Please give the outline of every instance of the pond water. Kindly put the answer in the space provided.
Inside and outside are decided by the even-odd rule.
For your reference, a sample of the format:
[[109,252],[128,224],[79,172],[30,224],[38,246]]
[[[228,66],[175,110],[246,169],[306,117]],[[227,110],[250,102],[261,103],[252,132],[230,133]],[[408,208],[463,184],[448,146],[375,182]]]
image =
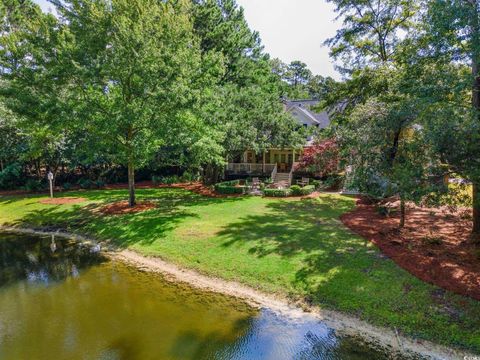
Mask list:
[[142,272],[118,262],[104,259],[97,247],[59,238],[0,234],[0,359],[250,359],[387,359],[388,355],[376,349],[370,348],[356,339],[337,336],[334,330],[313,319],[294,320],[281,317],[268,310],[255,310],[238,300],[220,295],[194,290],[186,286],[169,283],[156,274]]

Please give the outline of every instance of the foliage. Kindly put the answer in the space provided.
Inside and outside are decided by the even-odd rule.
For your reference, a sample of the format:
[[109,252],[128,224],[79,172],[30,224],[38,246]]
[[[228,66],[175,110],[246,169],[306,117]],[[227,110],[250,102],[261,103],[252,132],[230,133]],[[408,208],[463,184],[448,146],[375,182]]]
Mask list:
[[301,186],[297,185],[293,185],[290,187],[291,195],[296,196],[302,195],[301,194],[301,188],[302,190]]
[[264,196],[269,197],[287,197],[291,195],[291,190],[289,189],[272,189],[266,188],[268,189],[264,189],[263,194],[264,192]]
[[386,0],[382,1],[370,0],[361,1],[357,0],[327,0],[336,6],[336,11],[343,20],[343,25],[333,38],[327,40],[325,44],[331,48],[331,56],[336,59],[340,59],[345,64],[344,71],[349,71],[369,65],[385,63],[395,57],[402,39],[400,32],[411,28],[418,6],[417,2],[413,0]]
[[324,177],[336,173],[339,168],[340,156],[337,142],[331,138],[326,140],[318,141],[311,146],[305,148],[301,160],[298,165],[298,169],[313,173],[317,176]]
[[290,194],[294,196],[304,196],[312,194],[315,190],[315,186],[313,185],[307,185],[303,187],[302,187],[298,185],[292,185],[290,188],[291,193]]
[[238,180],[231,180],[233,181],[228,181],[216,184],[215,187],[215,191],[220,194],[244,194],[245,192],[245,187],[239,185],[240,181]]
[[315,186],[313,185],[307,185],[303,187],[302,186],[300,195],[304,196],[312,194],[315,190]]
[[99,179],[95,181],[94,184],[95,187],[101,189],[99,188],[104,188],[106,185],[106,183],[102,180]]
[[161,177],[160,182],[161,184],[170,185],[178,183],[182,182],[181,181],[181,179],[176,175],[170,175],[172,176],[167,176]]
[[16,187],[21,184],[22,178],[22,168],[20,164],[16,163],[12,163],[5,167],[0,173],[0,189],[12,189]]
[[41,190],[45,189],[45,185],[43,181],[42,180],[32,179],[28,179],[25,184],[24,189],[31,192],[37,192]]
[[152,181],[153,185],[157,186],[157,185],[161,184],[161,177],[157,175],[153,175],[155,176],[152,176]]
[[94,185],[93,181],[89,179],[87,179],[83,178],[79,180],[77,184],[83,189],[91,189]]

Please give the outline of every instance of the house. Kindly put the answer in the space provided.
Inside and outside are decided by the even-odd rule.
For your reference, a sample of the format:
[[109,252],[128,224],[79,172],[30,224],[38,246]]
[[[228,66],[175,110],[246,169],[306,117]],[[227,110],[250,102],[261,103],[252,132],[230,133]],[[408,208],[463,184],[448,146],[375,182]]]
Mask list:
[[[291,185],[294,164],[300,160],[303,152],[303,149],[283,148],[271,148],[259,154],[251,150],[246,150],[241,157],[232,162],[227,164],[226,173],[227,176],[241,176],[270,176],[276,182],[287,182]],[[320,102],[317,100],[283,100],[284,108],[286,112],[290,113],[300,126],[308,128],[324,129],[330,125],[330,119],[327,112],[315,112],[312,108]],[[313,140],[311,136],[305,140],[305,147],[310,146]]]

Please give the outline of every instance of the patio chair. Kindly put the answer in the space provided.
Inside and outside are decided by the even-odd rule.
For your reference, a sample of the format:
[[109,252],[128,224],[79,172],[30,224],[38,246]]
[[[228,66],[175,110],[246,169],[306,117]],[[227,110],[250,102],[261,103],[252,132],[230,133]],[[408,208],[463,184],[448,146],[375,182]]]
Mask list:
[[299,185],[303,187],[309,185],[310,179],[305,177],[301,177],[303,178],[301,180],[297,180],[297,185]]

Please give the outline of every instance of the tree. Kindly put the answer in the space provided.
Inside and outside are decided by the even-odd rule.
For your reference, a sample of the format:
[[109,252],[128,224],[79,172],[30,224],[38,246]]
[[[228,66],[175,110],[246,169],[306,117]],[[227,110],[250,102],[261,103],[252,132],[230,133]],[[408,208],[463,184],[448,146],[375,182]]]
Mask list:
[[284,113],[281,102],[284,86],[279,75],[273,71],[283,71],[274,65],[282,66],[280,62],[271,61],[264,52],[258,34],[250,29],[244,17],[243,10],[234,0],[196,0],[194,8],[194,31],[200,39],[201,49],[204,54],[213,52],[222,57],[226,72],[218,78],[211,96],[204,101],[202,108],[202,118],[207,123],[213,134],[208,141],[199,142],[203,146],[207,144],[218,150],[213,140],[223,148],[223,162],[218,161],[218,157],[204,156],[210,162],[203,164],[207,175],[207,182],[215,182],[223,169],[224,161],[250,148],[260,152],[273,144],[290,145],[298,145],[299,137],[294,119]]
[[[442,184],[438,179],[442,179],[440,163],[431,147],[428,147],[425,138],[426,134],[416,122],[418,118],[415,104],[409,103],[408,99],[389,101],[384,97],[370,98],[365,104],[357,106],[351,115],[351,121],[342,133],[341,141],[350,145],[344,155],[350,157],[350,163],[353,167],[352,186],[362,192],[378,198],[396,196],[400,197],[400,228],[405,225],[405,204],[408,200],[419,204],[426,195],[433,191],[441,190]],[[396,152],[392,153],[392,138],[396,138]]]
[[387,63],[395,56],[398,50],[398,46],[401,42],[400,30],[408,30],[411,26],[418,7],[415,0],[387,0],[383,1],[371,0],[327,0],[335,5],[339,18],[343,18],[343,26],[333,38],[327,40],[325,44],[331,48],[331,56],[335,59],[343,60],[344,65],[343,70],[348,72],[352,69],[356,69],[377,64]]
[[287,68],[286,80],[295,88],[299,87],[301,85],[306,85],[312,76],[311,72],[308,68],[306,64],[297,60],[290,63]]
[[316,174],[318,176],[322,177],[336,173],[339,167],[340,157],[338,146],[334,139],[327,139],[325,140],[316,142],[315,144],[304,149],[304,151],[301,160],[298,165],[298,169],[303,169]]
[[480,236],[480,155],[480,94],[480,3],[476,0],[437,0],[426,2],[422,21],[423,31],[417,39],[414,57],[414,65],[419,70],[411,74],[416,77],[413,91],[424,103],[424,117],[429,133],[429,142],[437,149],[444,163],[448,164],[450,171],[461,175],[473,183],[473,224],[472,233]]
[[57,2],[57,8],[61,16],[62,26],[67,28],[72,39],[65,50],[71,58],[66,64],[74,82],[73,94],[77,119],[89,131],[97,136],[99,141],[108,143],[119,162],[128,167],[129,205],[135,205],[135,169],[145,164],[159,147],[169,142],[181,142],[177,131],[190,121],[192,107],[204,77],[201,73],[201,56],[198,44],[193,35],[193,27],[189,17],[189,5],[187,1],[159,2],[155,0],[139,1],[116,0],[110,1],[97,1],[85,0]]

